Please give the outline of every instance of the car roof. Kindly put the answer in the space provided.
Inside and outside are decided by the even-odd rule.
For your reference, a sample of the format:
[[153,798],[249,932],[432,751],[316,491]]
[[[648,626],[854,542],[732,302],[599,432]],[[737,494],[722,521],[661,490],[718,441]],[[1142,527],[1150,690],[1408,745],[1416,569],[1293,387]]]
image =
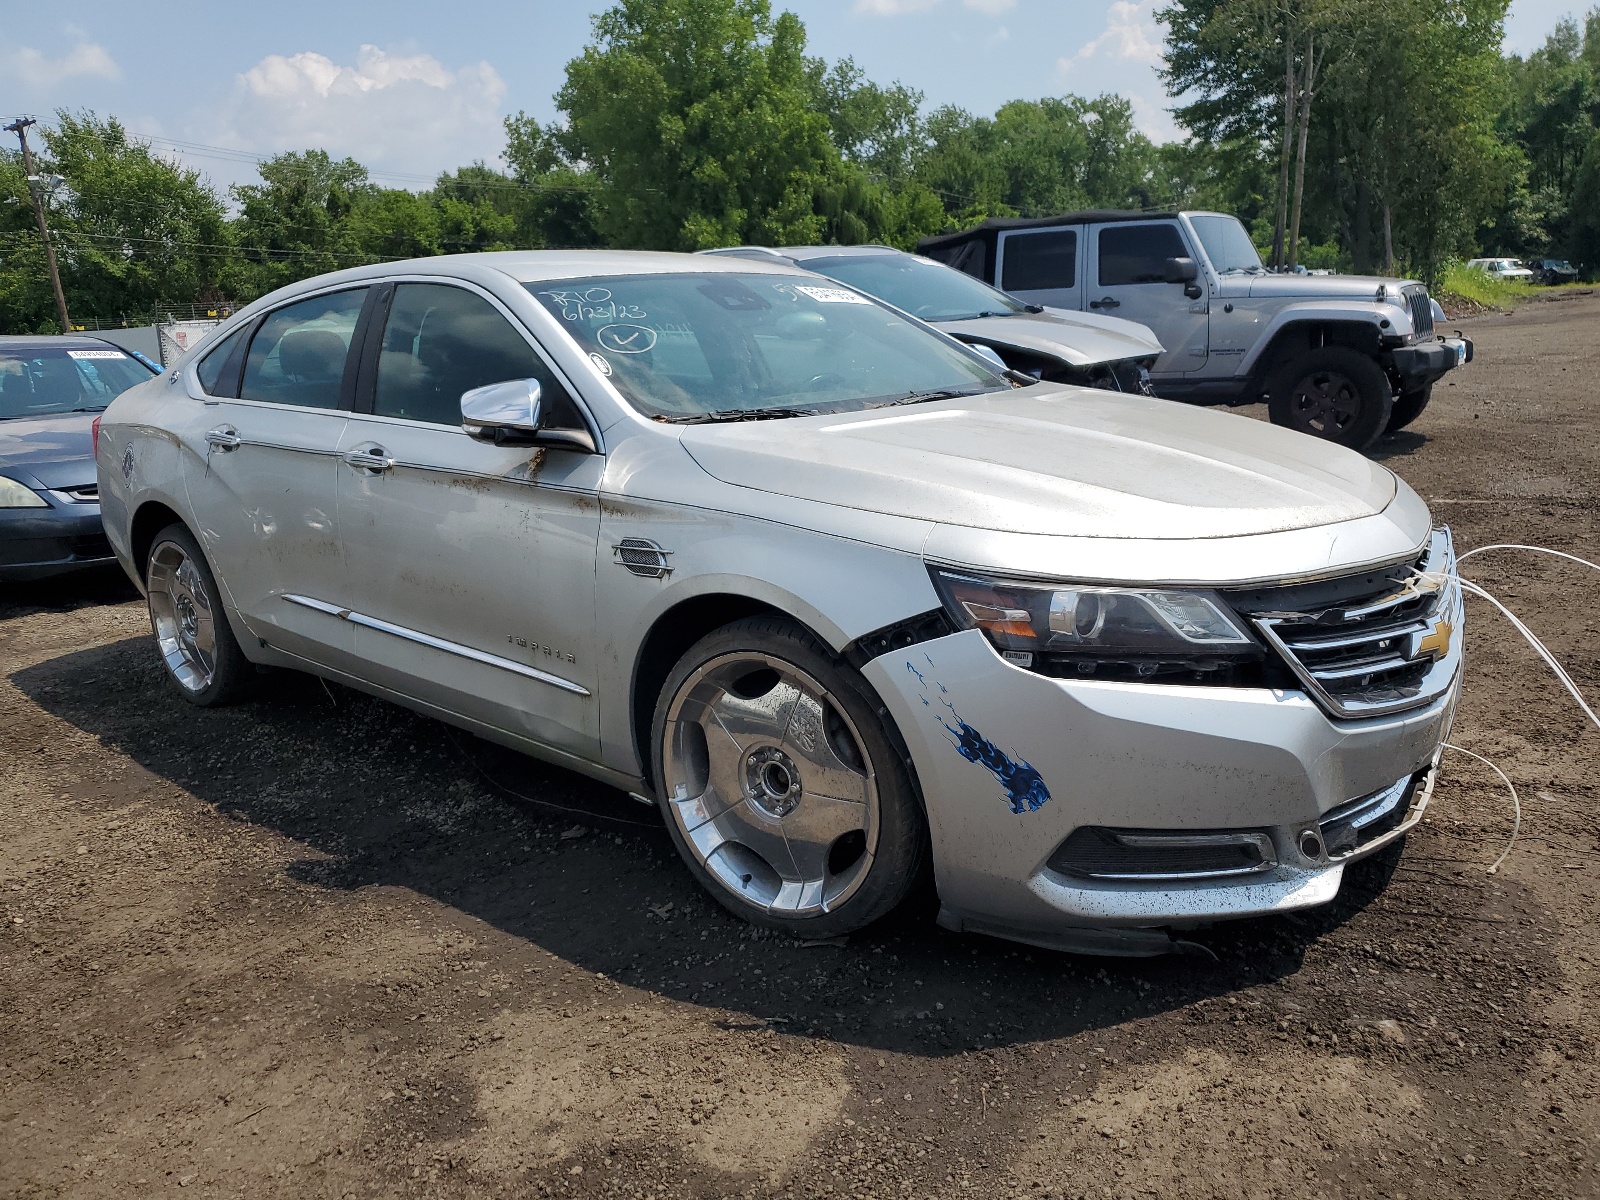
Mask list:
[[895,248],[879,244],[835,245],[788,246],[773,248],[749,245],[702,251],[698,253],[715,257],[737,257],[760,261],[765,258],[799,264],[818,259],[840,257],[883,257],[898,256],[915,257]]
[[32,335],[0,335],[0,350],[10,349],[49,348],[115,349],[127,353],[125,349],[106,339],[76,334],[70,335],[36,334]]

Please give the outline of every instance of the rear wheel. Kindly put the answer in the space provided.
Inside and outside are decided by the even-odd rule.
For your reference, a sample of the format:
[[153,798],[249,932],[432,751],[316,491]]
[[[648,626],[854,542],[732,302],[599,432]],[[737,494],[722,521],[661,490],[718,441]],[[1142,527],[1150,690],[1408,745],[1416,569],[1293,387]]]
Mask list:
[[1432,384],[1428,384],[1417,390],[1401,393],[1394,402],[1388,424],[1385,432],[1394,432],[1406,427],[1420,416],[1431,400]]
[[670,834],[693,874],[724,906],[753,923],[805,936],[830,936],[857,930],[891,911],[917,882],[927,855],[926,827],[906,766],[886,730],[883,709],[863,680],[800,627],[786,619],[763,617],[739,621],[712,633],[691,648],[670,675],[660,696],[654,720],[653,755],[659,796]]
[[1381,367],[1368,356],[1346,347],[1326,346],[1292,360],[1277,372],[1269,388],[1269,412],[1273,423],[1329,440],[1356,450],[1365,450],[1388,426],[1393,399],[1389,381]]
[[185,527],[176,523],[157,533],[148,554],[145,578],[149,613],[167,680],[183,698],[201,707],[224,704],[242,697],[252,677],[252,669],[237,643],[222,607],[217,583],[196,541]]

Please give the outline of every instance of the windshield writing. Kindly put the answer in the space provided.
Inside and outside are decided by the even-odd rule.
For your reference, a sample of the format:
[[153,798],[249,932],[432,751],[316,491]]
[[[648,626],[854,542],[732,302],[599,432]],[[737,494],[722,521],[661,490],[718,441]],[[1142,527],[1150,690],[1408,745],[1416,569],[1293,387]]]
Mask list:
[[857,410],[920,395],[965,394],[1009,388],[1008,382],[983,360],[847,288],[833,286],[814,276],[717,273],[609,277],[530,283],[527,288],[564,327],[623,396],[642,411],[665,420],[750,419]]

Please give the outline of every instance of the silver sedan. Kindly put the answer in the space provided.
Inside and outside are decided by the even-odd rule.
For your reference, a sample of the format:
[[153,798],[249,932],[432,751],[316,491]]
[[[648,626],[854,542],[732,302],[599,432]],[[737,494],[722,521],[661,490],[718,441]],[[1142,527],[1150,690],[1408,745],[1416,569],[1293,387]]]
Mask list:
[[1130,395],[1022,380],[927,324],[790,264],[640,252],[523,252],[390,263],[307,280],[258,301],[218,328],[182,365],[116,399],[101,423],[97,467],[107,532],[119,560],[148,597],[158,651],[178,695],[203,706],[238,698],[260,664],[301,669],[361,689],[619,787],[660,808],[689,869],[725,906],[755,923],[813,937],[856,929],[892,910],[930,869],[944,924],[1056,947],[1156,954],[1184,927],[1330,901],[1347,864],[1399,839],[1421,816],[1459,689],[1462,641],[1449,538],[1403,481],[1357,454],[1264,423]]

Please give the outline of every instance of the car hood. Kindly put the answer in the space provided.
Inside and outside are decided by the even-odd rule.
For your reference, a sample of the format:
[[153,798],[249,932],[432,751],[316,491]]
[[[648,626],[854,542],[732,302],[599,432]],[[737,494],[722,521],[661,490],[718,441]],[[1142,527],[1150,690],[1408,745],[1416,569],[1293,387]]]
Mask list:
[[1025,351],[1052,357],[1072,366],[1081,367],[1159,355],[1164,348],[1149,327],[1124,319],[1052,309],[1040,313],[1022,313],[1000,317],[981,317],[955,321],[932,322],[936,327],[964,341]]
[[1394,474],[1356,453],[1261,421],[1142,397],[1046,384],[1018,391],[846,415],[685,427],[682,444],[706,472],[723,482],[764,492],[919,520],[1016,533],[1128,539],[1196,539],[1268,533],[1354,520],[1380,513],[1397,494]]
[[1265,274],[1249,277],[1249,295],[1253,298],[1312,299],[1351,299],[1374,300],[1379,286],[1384,286],[1392,291],[1417,281],[1381,277],[1336,275],[1332,276]]
[[14,476],[29,475],[40,486],[47,488],[71,488],[84,486],[95,481],[91,426],[98,413],[90,412],[0,420],[0,473]]

